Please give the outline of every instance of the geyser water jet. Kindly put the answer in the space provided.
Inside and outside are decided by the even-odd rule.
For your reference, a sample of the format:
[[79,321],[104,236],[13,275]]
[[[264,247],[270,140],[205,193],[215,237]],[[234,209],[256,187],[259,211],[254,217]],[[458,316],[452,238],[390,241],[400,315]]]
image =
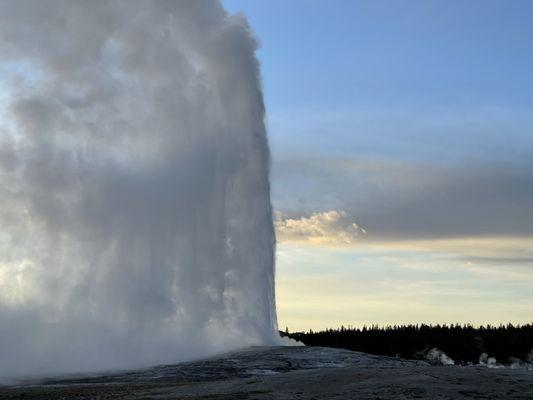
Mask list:
[[274,297],[274,238],[268,180],[269,156],[254,39],[244,17],[227,15],[217,0],[162,1],[0,0],[0,361],[0,376],[134,367],[193,358],[248,345],[275,343],[278,339]]

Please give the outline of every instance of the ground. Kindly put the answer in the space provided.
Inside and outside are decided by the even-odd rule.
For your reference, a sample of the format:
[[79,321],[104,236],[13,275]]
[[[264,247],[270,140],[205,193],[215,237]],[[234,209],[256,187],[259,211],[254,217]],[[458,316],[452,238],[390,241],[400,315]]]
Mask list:
[[316,399],[395,399],[533,399],[533,371],[506,369],[492,369],[480,366],[465,367],[453,366],[435,366],[422,361],[411,361],[337,349],[314,347],[274,347],[248,349],[205,360],[108,375],[78,375],[38,381],[26,381],[14,386],[0,388],[0,399],[27,400],[44,399],[48,400],[125,399],[137,400],[158,399]]

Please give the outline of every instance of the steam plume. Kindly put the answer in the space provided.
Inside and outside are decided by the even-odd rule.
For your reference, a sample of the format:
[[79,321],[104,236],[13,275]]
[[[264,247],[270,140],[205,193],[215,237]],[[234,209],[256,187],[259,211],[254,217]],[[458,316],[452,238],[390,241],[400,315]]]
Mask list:
[[269,158],[254,39],[244,18],[227,14],[216,0],[164,1],[0,0],[0,337],[0,376],[129,367],[176,361],[247,345],[272,343],[277,340],[274,295],[273,231],[268,176]]

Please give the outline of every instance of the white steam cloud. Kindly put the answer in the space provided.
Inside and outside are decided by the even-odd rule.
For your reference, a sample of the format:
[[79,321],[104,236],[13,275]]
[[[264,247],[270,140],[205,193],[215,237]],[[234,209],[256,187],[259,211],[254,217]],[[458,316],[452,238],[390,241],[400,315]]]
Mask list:
[[0,376],[130,367],[169,362],[201,356],[246,345],[274,343],[277,339],[274,297],[274,239],[268,181],[269,158],[254,41],[244,17],[227,15],[217,0],[150,1],[0,0]]
[[427,353],[425,357],[431,364],[442,365],[454,365],[455,363],[453,359],[452,359],[448,356],[441,350],[437,348],[431,348]]

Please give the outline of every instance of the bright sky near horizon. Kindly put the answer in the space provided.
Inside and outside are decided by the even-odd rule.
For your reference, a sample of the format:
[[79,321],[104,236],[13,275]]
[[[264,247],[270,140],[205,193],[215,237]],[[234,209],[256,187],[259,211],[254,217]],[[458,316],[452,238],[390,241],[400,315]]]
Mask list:
[[223,0],[231,13],[243,11],[262,44],[258,56],[261,62],[272,156],[272,200],[278,213],[277,296],[280,327],[295,330],[351,325],[423,322],[469,322],[475,324],[517,322],[530,322],[533,314],[533,71],[533,3],[526,1],[409,1]]

